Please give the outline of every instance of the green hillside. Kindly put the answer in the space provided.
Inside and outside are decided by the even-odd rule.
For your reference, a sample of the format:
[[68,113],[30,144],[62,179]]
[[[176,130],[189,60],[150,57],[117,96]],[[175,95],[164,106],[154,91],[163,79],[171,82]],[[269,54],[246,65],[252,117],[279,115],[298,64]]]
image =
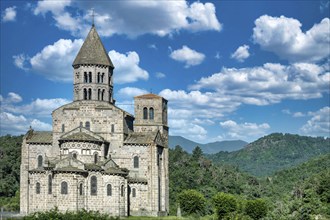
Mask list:
[[270,175],[279,170],[295,166],[310,159],[330,152],[330,139],[321,137],[310,137],[288,134],[275,133],[259,139],[254,142],[249,144],[244,148],[238,151],[227,153],[229,152],[221,152],[207,157],[216,163],[224,163],[238,166],[240,170],[245,171],[256,176],[265,176]]

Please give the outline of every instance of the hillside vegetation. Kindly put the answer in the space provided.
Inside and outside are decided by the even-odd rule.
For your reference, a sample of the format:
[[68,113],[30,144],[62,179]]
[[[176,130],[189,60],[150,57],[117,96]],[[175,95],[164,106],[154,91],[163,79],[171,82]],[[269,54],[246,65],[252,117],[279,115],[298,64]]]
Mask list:
[[238,151],[227,153],[229,152],[221,152],[207,157],[216,163],[221,163],[230,164],[234,166],[238,166],[240,170],[245,171],[256,176],[265,176],[270,175],[279,170],[294,166],[304,162],[310,159],[330,152],[330,139],[321,137],[310,137],[288,134],[275,133],[259,139],[254,142],[249,144],[244,148]]

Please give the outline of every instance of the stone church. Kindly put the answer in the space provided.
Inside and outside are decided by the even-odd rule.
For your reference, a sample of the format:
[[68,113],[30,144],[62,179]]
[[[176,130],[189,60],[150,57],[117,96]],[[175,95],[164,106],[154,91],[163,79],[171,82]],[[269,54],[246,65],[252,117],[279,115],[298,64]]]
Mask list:
[[28,214],[33,212],[50,210],[56,207],[61,211],[91,210],[98,211],[114,216],[163,216],[168,214],[169,210],[168,142],[167,100],[155,94],[145,94],[134,98],[134,116],[116,106],[113,94],[113,84],[114,66],[101,41],[96,29],[93,25],[73,63],[73,101],[56,109],[52,112],[53,131],[36,131],[31,128],[23,138],[21,159],[20,184],[20,210],[22,214]]

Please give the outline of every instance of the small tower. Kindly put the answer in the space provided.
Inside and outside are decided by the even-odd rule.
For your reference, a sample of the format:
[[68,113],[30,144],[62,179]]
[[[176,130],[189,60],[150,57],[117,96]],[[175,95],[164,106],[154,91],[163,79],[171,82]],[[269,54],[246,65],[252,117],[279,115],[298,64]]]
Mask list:
[[147,94],[143,95],[134,97],[135,109],[135,115],[134,132],[155,132],[159,130],[165,140],[166,147],[168,143],[168,133],[167,110],[167,100],[157,95],[153,94]]
[[93,25],[90,31],[72,65],[74,69],[74,96],[74,101],[88,100],[103,101],[108,102],[114,104],[113,93],[113,78],[112,78],[114,66],[103,45],[98,34],[94,25]]

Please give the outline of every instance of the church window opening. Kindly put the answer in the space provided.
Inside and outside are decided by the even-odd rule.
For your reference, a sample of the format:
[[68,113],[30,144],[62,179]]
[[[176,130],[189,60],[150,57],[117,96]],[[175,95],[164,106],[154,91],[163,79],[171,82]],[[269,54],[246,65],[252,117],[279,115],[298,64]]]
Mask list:
[[89,130],[90,130],[90,122],[88,120],[85,124],[86,129]]
[[111,127],[111,132],[114,133],[114,124],[112,124]]
[[89,83],[92,83],[92,72],[89,72],[88,77],[89,75],[88,79],[89,77]]
[[136,156],[133,158],[133,162],[134,168],[139,168],[139,158],[140,157]]
[[112,188],[111,184],[108,184],[107,187],[107,196],[112,196]]
[[86,87],[83,91],[84,93],[84,100],[87,100],[87,91]]
[[104,96],[105,90],[103,89],[102,91],[101,98],[102,102],[104,100]]
[[98,154],[96,152],[94,155],[94,163],[96,164],[98,161]]
[[61,194],[68,194],[68,186],[67,182],[63,181],[61,184]]
[[152,120],[154,119],[154,109],[151,107],[149,110],[149,119]]
[[76,159],[77,159],[77,153],[75,151],[72,155],[73,158]]
[[124,185],[121,185],[121,195],[123,198],[124,194]]
[[97,195],[97,180],[96,176],[92,176],[91,179],[91,195]]
[[98,100],[100,100],[101,92],[100,88],[99,90],[98,88]]
[[100,72],[98,72],[97,77],[97,83],[98,83],[102,82],[100,80]]
[[83,195],[83,184],[81,182],[79,185],[79,195]]
[[92,91],[89,87],[88,92],[88,99],[91,100],[92,95]]
[[40,183],[38,181],[36,184],[36,194],[40,194]]
[[136,189],[134,187],[132,190],[132,197],[136,197]]
[[43,165],[43,158],[40,154],[37,159],[38,161],[38,168],[41,168]]
[[105,82],[104,81],[104,75],[106,74],[102,73],[101,79],[101,83]]
[[62,124],[62,133],[65,132],[65,126],[66,125]]
[[87,74],[87,72],[84,72],[84,83],[87,83],[88,79]]
[[148,110],[145,106],[143,109],[143,119],[148,119]]
[[52,177],[50,174],[48,177],[48,194],[52,194]]

